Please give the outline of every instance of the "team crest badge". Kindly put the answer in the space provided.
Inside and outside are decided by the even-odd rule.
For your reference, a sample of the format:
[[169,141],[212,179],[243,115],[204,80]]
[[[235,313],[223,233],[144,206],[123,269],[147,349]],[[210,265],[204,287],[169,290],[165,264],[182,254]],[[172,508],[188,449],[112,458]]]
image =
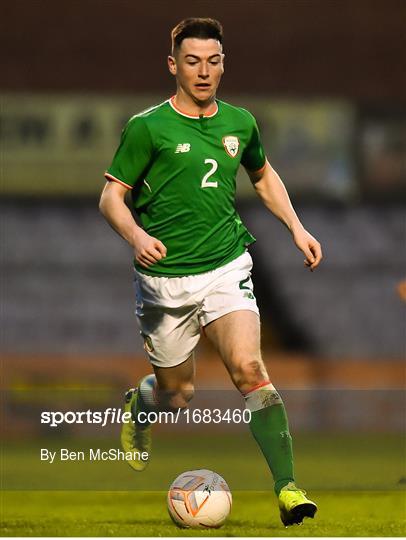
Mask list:
[[223,145],[227,153],[230,157],[234,158],[237,156],[239,149],[239,141],[238,137],[229,135],[231,136],[226,136],[222,138]]
[[151,337],[141,332],[144,342],[144,348],[146,352],[150,353],[154,352],[154,348]]

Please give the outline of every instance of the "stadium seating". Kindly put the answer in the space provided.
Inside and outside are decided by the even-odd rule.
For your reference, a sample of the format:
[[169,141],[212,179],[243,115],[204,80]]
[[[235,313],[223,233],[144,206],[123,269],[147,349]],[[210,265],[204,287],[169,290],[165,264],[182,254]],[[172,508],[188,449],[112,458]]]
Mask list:
[[[350,207],[302,206],[298,211],[304,223],[323,244],[325,258],[318,272],[312,273],[303,270],[303,257],[291,242],[287,230],[258,203],[249,201],[239,206],[241,216],[258,241],[252,249],[255,265],[254,279],[262,310],[262,320],[276,328],[285,345],[329,357],[402,358],[404,343],[404,306],[395,289],[402,278],[401,270],[404,259],[402,242],[404,222],[402,207],[354,206]],[[3,202],[1,208],[6,242],[3,251],[4,294],[3,309],[6,319],[3,324],[4,338],[3,349],[18,352],[38,351],[95,354],[99,351],[119,353],[141,352],[142,346],[133,312],[131,251],[106,224],[97,209],[97,201],[77,202]]]

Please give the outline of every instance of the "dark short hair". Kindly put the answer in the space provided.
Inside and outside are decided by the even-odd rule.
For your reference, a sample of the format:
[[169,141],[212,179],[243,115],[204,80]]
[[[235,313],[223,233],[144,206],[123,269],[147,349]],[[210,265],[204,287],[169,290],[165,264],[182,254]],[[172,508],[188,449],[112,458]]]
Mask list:
[[183,20],[174,27],[171,33],[172,43],[172,54],[174,54],[180,47],[183,40],[187,38],[210,39],[218,40],[222,45],[223,39],[223,29],[221,23],[215,19],[207,18],[188,18]]

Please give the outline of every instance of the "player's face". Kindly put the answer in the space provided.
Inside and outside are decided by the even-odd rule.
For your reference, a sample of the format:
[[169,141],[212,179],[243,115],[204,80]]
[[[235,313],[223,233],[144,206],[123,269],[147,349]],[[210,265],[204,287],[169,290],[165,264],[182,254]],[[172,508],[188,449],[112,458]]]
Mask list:
[[185,38],[182,42],[180,47],[175,57],[170,56],[168,59],[169,68],[171,73],[176,76],[178,88],[198,103],[208,102],[214,99],[222,75],[224,71],[222,47],[218,40],[211,39]]

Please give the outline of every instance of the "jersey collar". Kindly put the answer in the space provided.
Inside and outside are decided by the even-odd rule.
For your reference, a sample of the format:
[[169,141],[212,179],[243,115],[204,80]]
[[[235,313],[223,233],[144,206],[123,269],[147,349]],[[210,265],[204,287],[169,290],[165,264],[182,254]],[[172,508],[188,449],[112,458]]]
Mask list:
[[168,101],[173,110],[177,113],[185,117],[192,119],[209,118],[213,117],[217,114],[218,110],[218,105],[216,101],[214,102],[215,108],[213,112],[209,114],[204,114],[203,116],[199,115],[192,115],[187,113],[183,111],[175,104],[174,100],[175,96],[172,96]]

